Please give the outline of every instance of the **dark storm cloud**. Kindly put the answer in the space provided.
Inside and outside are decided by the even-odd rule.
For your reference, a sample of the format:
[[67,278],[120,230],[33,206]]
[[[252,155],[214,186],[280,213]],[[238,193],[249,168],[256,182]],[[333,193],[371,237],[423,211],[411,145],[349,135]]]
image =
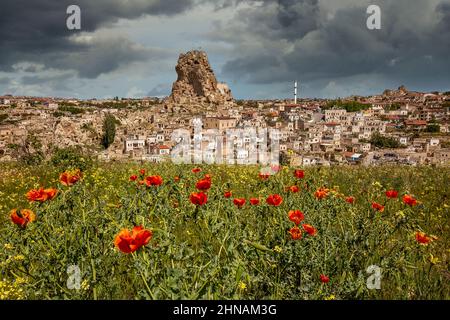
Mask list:
[[[183,51],[199,38],[204,44],[213,61],[221,61],[223,79],[232,82],[247,96],[248,89],[271,88],[273,96],[294,79],[302,81],[315,94],[325,87],[338,92],[345,87],[381,86],[387,83],[410,84],[421,88],[450,86],[448,72],[450,68],[450,0],[207,0],[0,0],[0,70],[7,78],[0,78],[0,87],[13,86],[19,91],[26,87],[46,86],[53,88],[59,83],[69,83],[81,89],[81,94],[97,95],[99,91],[93,79],[102,84],[102,75],[114,72],[108,79],[113,80],[116,92],[127,81],[133,80],[136,87],[151,89],[152,95],[164,95],[170,92],[170,86],[158,86],[163,80],[159,79],[150,84],[129,73],[136,63],[145,62],[147,67],[153,62],[158,66],[170,64],[170,78],[174,75],[171,58],[174,51]],[[72,4],[80,5],[82,13],[81,32],[66,30],[66,8]],[[369,4],[379,4],[382,11],[382,29],[370,31],[366,27],[366,9]],[[179,20],[164,20],[166,29],[159,29],[158,20],[151,19],[135,22],[116,24],[121,19],[135,20],[145,16],[167,16],[182,15]],[[141,29],[150,24],[154,30],[151,46]],[[149,67],[158,76],[169,79],[168,71]],[[146,46],[134,42],[126,37],[127,33],[143,42]],[[226,50],[220,52],[210,50],[219,44]],[[198,21],[198,25],[182,25],[187,21]],[[109,95],[110,91],[104,90],[101,94]]]
[[[251,83],[270,83],[291,81],[298,76],[307,81],[330,80],[361,75],[379,75],[402,82],[408,82],[420,85],[434,83],[440,86],[450,85],[448,73],[450,69],[450,1],[382,0],[368,2],[354,1],[352,5],[339,8],[334,15],[329,15],[318,1],[297,0],[278,1],[264,1],[262,5],[248,8],[236,14],[235,22],[221,27],[214,35],[235,45],[237,57],[224,64],[223,72],[230,77],[238,79],[246,79]],[[369,4],[378,4],[382,11],[382,30],[368,30],[366,26],[366,10]],[[276,72],[271,63],[267,63],[267,54],[274,55],[278,68]]]
[[80,77],[87,78],[95,78],[99,75],[118,69],[121,65],[130,63],[136,61],[144,61],[150,59],[158,60],[165,57],[164,51],[159,49],[150,49],[134,43],[124,37],[108,36],[102,37],[90,38],[81,37],[74,40],[78,45],[78,50],[61,55],[57,53],[49,53],[46,59],[45,63],[55,68],[64,70],[69,69],[77,70]]
[[75,4],[80,7],[82,16],[81,25],[82,32],[92,32],[102,27],[117,22],[120,18],[133,19],[146,15],[174,15],[185,11],[192,7],[194,0],[132,0],[128,1],[118,0],[57,0],[2,0],[0,4],[0,11],[2,15],[0,22],[0,70],[12,71],[13,64],[24,61],[41,63],[50,68],[74,69],[80,72],[80,76],[92,78],[114,70],[124,63],[146,60],[150,58],[156,58],[147,49],[137,46],[125,39],[111,37],[89,42],[73,38],[80,31],[71,31],[66,28],[66,10],[69,5]]
[[237,15],[236,20],[246,24],[245,32],[253,32],[258,33],[273,39],[280,39],[295,40],[302,37],[309,32],[318,28],[320,21],[318,0],[238,0],[234,1],[224,1],[220,7],[220,2],[217,3],[216,9],[225,8],[242,4],[252,5],[255,8],[251,10],[241,10]]
[[264,2],[266,7],[268,6],[272,8],[266,16],[264,20],[260,20],[257,14],[251,19],[249,19],[249,22],[254,25],[258,24],[261,27],[266,28],[265,35],[275,39],[280,39],[295,40],[301,38],[309,32],[319,27],[320,18],[319,13],[318,0],[282,0],[274,1],[266,0]]
[[[438,41],[444,45],[444,46],[450,44],[450,1],[439,4],[436,9],[441,18],[438,24],[436,29],[436,33],[434,36],[440,40]],[[446,48],[442,46],[440,48],[445,48],[445,52],[443,52],[448,54],[448,45]]]

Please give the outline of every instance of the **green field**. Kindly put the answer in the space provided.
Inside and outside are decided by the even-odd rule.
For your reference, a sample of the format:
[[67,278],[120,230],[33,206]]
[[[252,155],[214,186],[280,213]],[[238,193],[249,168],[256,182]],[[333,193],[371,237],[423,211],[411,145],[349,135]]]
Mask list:
[[[3,165],[0,171],[0,299],[330,299],[450,299],[450,206],[450,168],[416,167],[357,167],[307,168],[303,179],[293,176],[294,168],[283,167],[279,173],[264,181],[258,176],[259,168],[255,167],[201,165],[202,172],[192,173],[193,165],[151,164],[94,164],[85,169],[81,180],[69,187],[60,184],[59,176],[65,169],[45,165],[30,167],[13,164]],[[153,233],[150,241],[133,253],[123,253],[114,244],[120,230],[141,226]],[[304,222],[317,229],[317,235],[309,235],[303,230],[301,239],[294,241],[288,231],[295,226],[288,216],[289,210],[300,210],[304,215]],[[190,194],[196,191],[195,183],[210,173],[212,185],[205,206],[191,204]],[[25,196],[28,191],[41,187],[59,189],[56,198],[43,202],[29,202]],[[36,219],[22,228],[11,222],[10,213],[12,209],[31,209],[36,215]],[[381,267],[381,289],[369,289],[367,268],[373,265]],[[159,175],[163,178],[163,185],[147,187],[138,183],[146,176]],[[280,194],[284,201],[278,206],[267,205],[266,200],[270,194]],[[408,194],[419,201],[413,207],[403,203],[402,196]],[[423,232],[432,240],[427,244],[418,243],[416,232]],[[385,191],[395,189],[400,193],[397,199],[386,198]],[[321,188],[329,189],[324,199],[318,199],[314,193]],[[242,209],[232,203],[234,198],[243,198],[247,200]],[[371,206],[374,201],[385,207],[383,212],[377,211]],[[260,198],[260,205],[250,205],[249,198]],[[297,194],[288,189],[295,184],[300,190]],[[352,205],[344,200],[349,196],[356,198]],[[321,274],[330,278],[328,283],[321,282]],[[232,191],[232,198],[223,197],[226,191]],[[139,169],[146,169],[145,176],[140,177]],[[138,175],[137,181],[129,181],[132,175]],[[75,268],[80,271],[80,277],[76,278]]]

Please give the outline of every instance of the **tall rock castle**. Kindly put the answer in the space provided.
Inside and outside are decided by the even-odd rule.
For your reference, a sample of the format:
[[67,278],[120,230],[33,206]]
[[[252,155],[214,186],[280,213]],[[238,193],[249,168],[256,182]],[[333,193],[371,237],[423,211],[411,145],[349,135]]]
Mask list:
[[177,104],[205,104],[226,105],[234,103],[234,100],[227,84],[223,83],[218,83],[213,71],[209,63],[206,52],[194,50],[180,55],[176,69],[178,77],[174,83],[172,88],[172,92],[167,102]]

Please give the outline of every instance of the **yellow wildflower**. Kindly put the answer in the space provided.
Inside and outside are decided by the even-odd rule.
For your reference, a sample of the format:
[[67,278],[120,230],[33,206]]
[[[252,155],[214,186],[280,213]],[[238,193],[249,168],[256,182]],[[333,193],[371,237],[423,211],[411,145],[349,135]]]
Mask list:
[[429,259],[431,264],[435,265],[440,263],[440,259],[439,261],[438,257],[434,257],[433,254],[430,254],[430,259]]
[[81,288],[82,290],[87,291],[90,287],[89,283],[87,279],[85,279],[81,284]]
[[373,186],[378,188],[382,188],[382,184],[380,182],[376,181],[373,183],[372,184]]
[[238,287],[239,285],[239,289],[244,290],[248,289],[247,288],[247,286],[244,282],[240,281]]
[[273,250],[278,253],[282,253],[283,249],[279,246],[275,246]]
[[395,215],[401,218],[404,218],[405,216],[404,211],[400,210],[401,211],[398,211],[394,214],[397,214]]

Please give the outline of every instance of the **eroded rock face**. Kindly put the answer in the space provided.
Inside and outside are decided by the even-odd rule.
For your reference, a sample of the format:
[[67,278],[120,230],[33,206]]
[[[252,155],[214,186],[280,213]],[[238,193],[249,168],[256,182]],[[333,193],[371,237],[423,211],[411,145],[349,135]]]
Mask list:
[[206,53],[202,51],[190,51],[185,54],[181,54],[176,67],[176,71],[178,76],[177,81],[173,83],[172,93],[168,100],[170,103],[185,104],[205,104],[203,103],[224,104],[230,103],[234,102],[231,91],[227,85],[223,83],[218,83],[208,60]]

